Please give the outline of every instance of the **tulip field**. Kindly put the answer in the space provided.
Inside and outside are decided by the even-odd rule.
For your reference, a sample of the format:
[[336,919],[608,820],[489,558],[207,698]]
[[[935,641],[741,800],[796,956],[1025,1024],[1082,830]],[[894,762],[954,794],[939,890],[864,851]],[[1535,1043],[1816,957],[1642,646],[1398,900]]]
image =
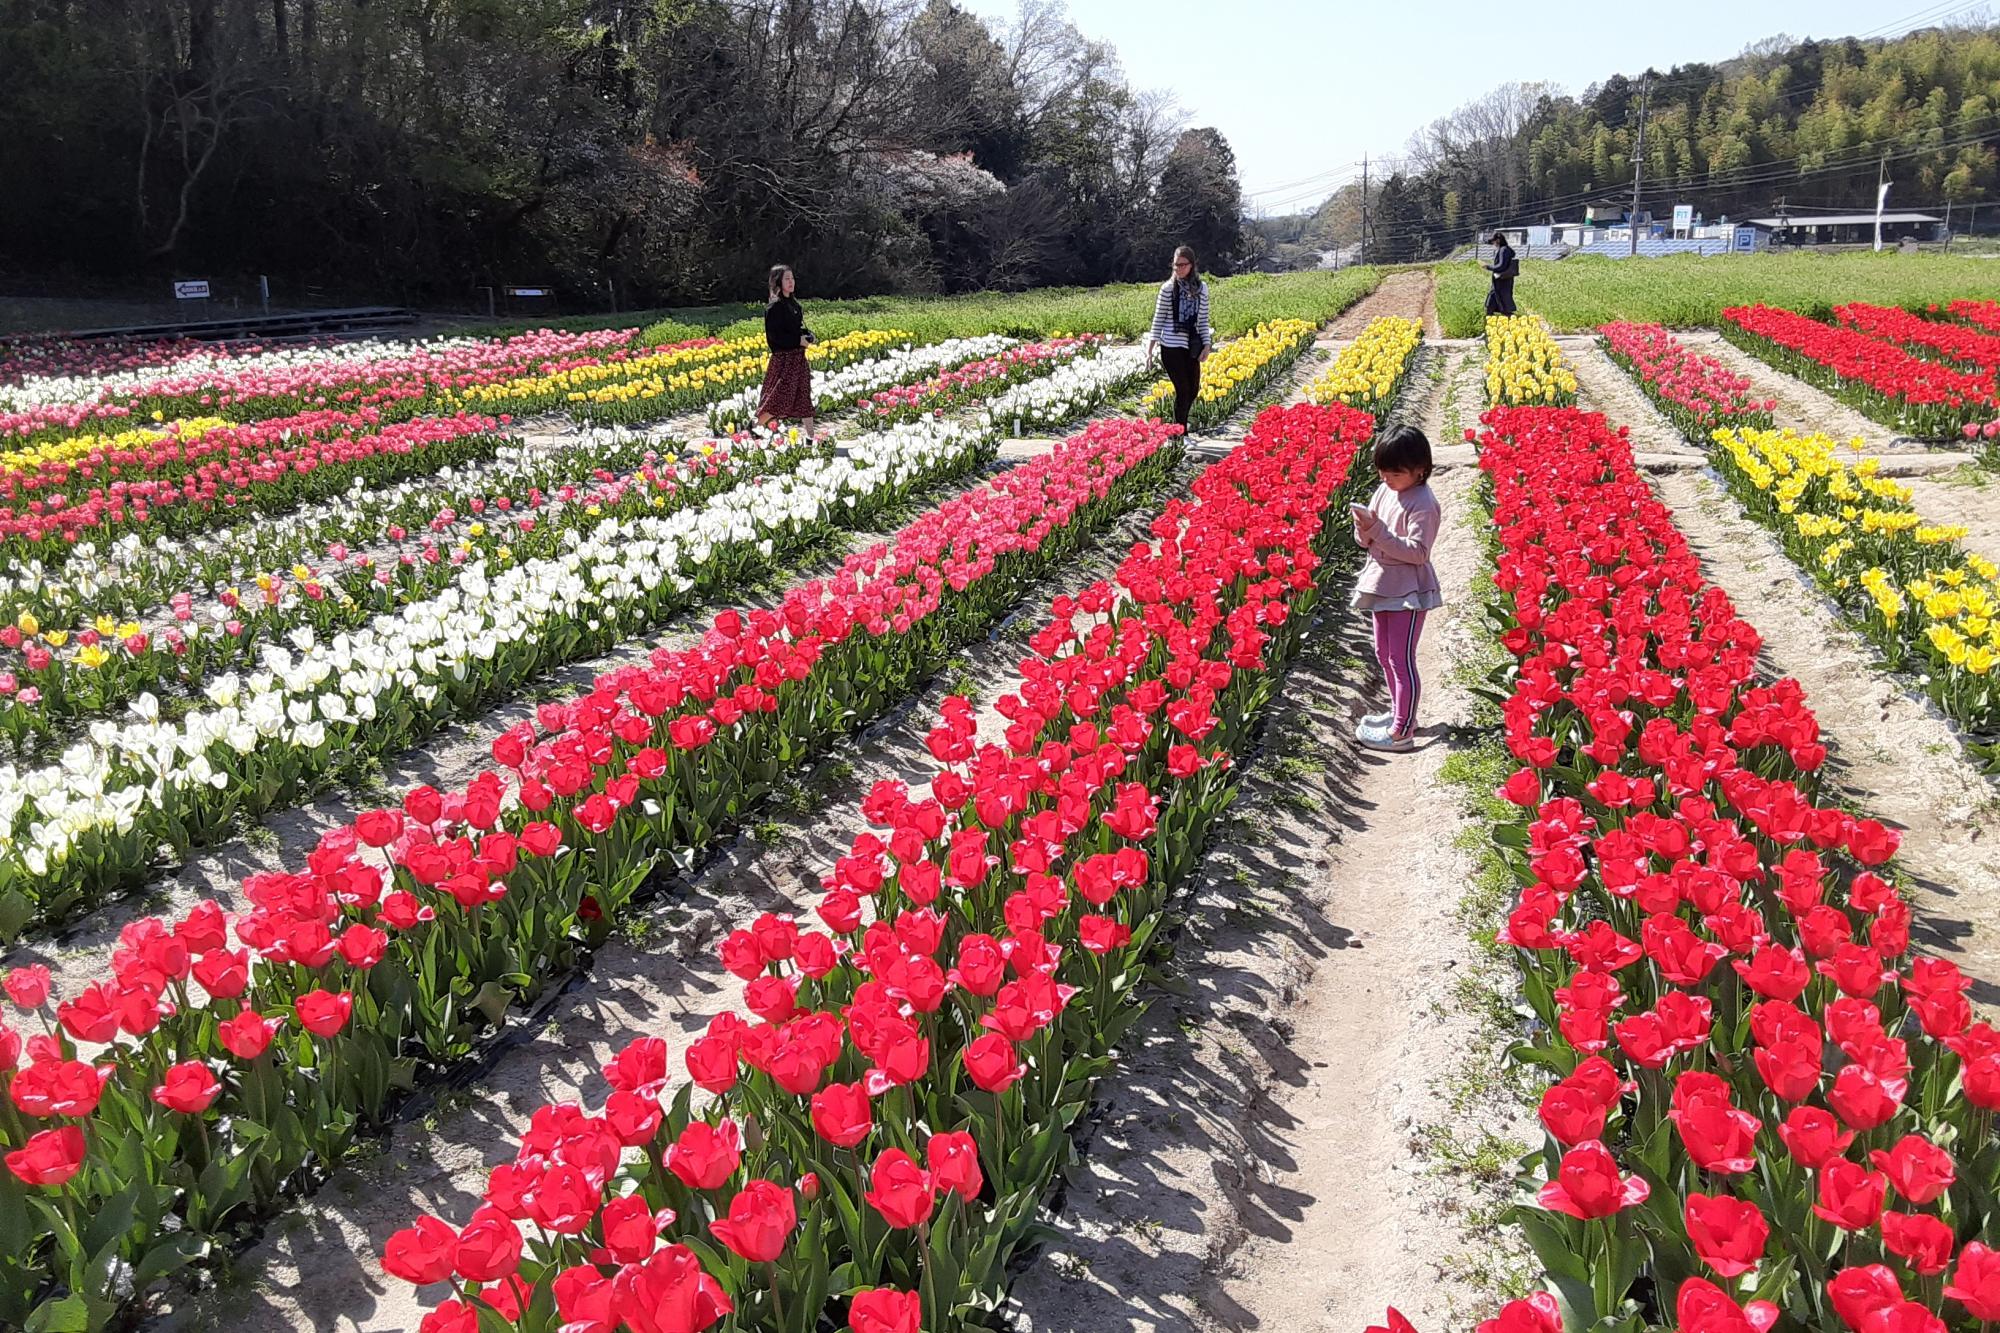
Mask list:
[[[2000,1044],[1983,901],[1963,933],[1930,929],[1945,900],[1895,792],[1858,790],[1842,743],[1877,721],[1788,677],[1737,568],[1697,554],[1655,468],[1680,468],[1818,589],[1829,651],[1949,729],[1940,761],[2000,782],[2000,567],[1893,471],[1935,463],[1980,476],[1999,433],[2000,306],[1962,291],[1931,301],[1717,305],[1719,343],[1637,318],[1568,336],[1530,307],[1465,339],[1426,339],[1416,275],[1367,272],[1275,293],[1238,279],[1186,433],[1133,323],[1080,295],[841,314],[811,351],[817,431],[757,428],[762,338],[692,325],[290,346],[48,345],[0,383],[0,1329],[407,1328],[432,1333],[917,1333],[1106,1327],[1038,1278],[1108,1292],[1120,1329],[1293,1327],[1221,1296],[1231,1281],[1317,1293],[1318,1327],[1493,1333],[1973,1333],[2000,1318]],[[1320,849],[1309,919],[1273,923],[1309,942],[1385,883],[1473,904],[1471,857],[1503,888],[1462,922],[1500,998],[1454,1006],[1490,1026],[1484,1091],[1449,1093],[1444,1070],[1336,1058],[1340,1019],[1387,1003],[1337,948],[1263,1012],[1205,1015],[1219,858],[1289,836]],[[1284,1079],[1245,1092],[1309,1128],[1256,1167],[1302,1231],[1325,1208],[1336,1240],[1291,1260],[1201,1150],[1199,1096],[1146,1118],[1163,1156],[1126,1132],[1132,1054],[1245,1026],[1339,1083],[1425,1086],[1439,1122],[1485,1116],[1493,1161],[1438,1188],[1498,1198],[1361,1226],[1349,1122],[1300,1112]],[[1368,754],[1353,729],[1297,684],[1310,669],[1380,699],[1374,663],[1341,650],[1359,557],[1345,509],[1376,491],[1370,443],[1390,420],[1429,432],[1446,507],[1425,688],[1443,700],[1415,755]],[[1101,1273],[1070,1257],[1103,1232],[1092,1170],[1115,1162],[1157,1214]],[[1200,1230],[1196,1314],[1172,1316],[1147,1248],[1178,1225]],[[1792,414],[1799,400],[1845,403],[1897,434],[1887,451],[1834,441]],[[1376,1259],[1450,1234],[1489,1264],[1407,1271]],[[587,1069],[501,1081],[557,1025]],[[477,1112],[435,1179],[382,1174]],[[1338,851],[1380,824],[1410,859],[1356,867]],[[1472,772],[1484,787],[1422,816],[1399,783],[1438,790]],[[1634,385],[1645,423],[1606,418],[1600,374]],[[1190,1173],[1207,1193],[1180,1219],[1148,1193]],[[1338,810],[1294,789],[1327,767],[1353,786]],[[688,917],[714,926],[676,956],[657,932]],[[1424,947],[1396,924],[1358,936],[1370,952]],[[1249,877],[1228,919],[1265,910]],[[1397,1122],[1413,1157],[1437,1134]]]

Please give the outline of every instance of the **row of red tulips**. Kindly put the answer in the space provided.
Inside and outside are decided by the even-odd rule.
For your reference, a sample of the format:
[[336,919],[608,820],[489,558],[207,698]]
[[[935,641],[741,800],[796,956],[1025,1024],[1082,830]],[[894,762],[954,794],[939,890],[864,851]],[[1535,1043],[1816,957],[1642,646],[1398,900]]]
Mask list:
[[[1993,333],[2000,333],[2000,302],[1992,299],[1960,299],[1949,302],[1944,312],[1966,323],[1974,325]],[[1933,306],[1929,310],[1933,315],[1940,313],[1937,307]]]
[[1704,439],[1711,432],[1726,425],[1771,428],[1773,401],[1753,396],[1751,381],[1731,371],[1716,359],[1692,350],[1660,325],[1613,322],[1599,328],[1607,355],[1630,374],[1657,407],[1691,438]]
[[1788,310],[1756,305],[1724,309],[1721,332],[1734,343],[1781,369],[1824,388],[1876,420],[1917,437],[1945,439],[1993,419],[1998,411],[1993,374],[1971,373],[1913,355],[1902,348],[1855,331],[1825,324]]
[[837,1326],[863,1333],[951,1333],[982,1321],[1069,1148],[1069,1131],[1122,1035],[1144,1010],[1133,996],[1172,888],[1197,860],[1207,829],[1231,797],[1232,762],[1309,619],[1322,560],[1343,526],[1324,523],[1373,419],[1348,407],[1268,408],[1236,451],[1197,480],[1192,501],[1173,501],[1109,583],[1057,600],[999,711],[1009,722],[1002,744],[979,744],[972,706],[952,697],[926,741],[939,766],[924,789],[882,781],[861,806],[871,826],[825,876],[817,930],[768,914],[728,936],[722,966],[745,981],[743,1013],[723,1013],[679,1057],[660,1038],[639,1038],[607,1065],[602,1109],[559,1103],[536,1112],[515,1160],[492,1171],[482,1204],[458,1227],[428,1216],[387,1242],[384,1268],[418,1285],[450,1283],[450,1294],[423,1322],[425,1333],[489,1330],[693,1333],[715,1326],[797,1333]]
[[[209,901],[172,922],[149,918],[124,930],[110,979],[58,1000],[39,969],[16,970],[6,990],[44,1029],[27,1041],[0,1025],[0,1138],[9,1168],[0,1179],[0,1324],[75,1318],[61,1327],[100,1328],[148,1287],[275,1202],[308,1188],[429,1069],[474,1055],[514,1003],[574,969],[664,859],[682,860],[744,817],[781,774],[886,707],[1002,614],[1026,586],[1131,503],[1177,456],[1175,428],[1127,421],[1099,423],[1043,458],[1009,471],[910,524],[897,538],[850,558],[836,576],[796,586],[777,609],[724,613],[700,645],[600,679],[595,690],[493,740],[496,767],[454,793],[416,788],[397,810],[375,810],[327,833],[300,869],[247,879],[248,910],[233,920]],[[107,1263],[134,1276],[115,1292],[98,1279]]]
[[373,413],[316,412],[241,426],[223,426],[194,435],[169,434],[150,444],[0,475],[0,554],[50,563],[61,560],[79,540],[109,541],[127,533],[185,535],[245,514],[274,513],[342,493],[356,483],[387,484],[495,453],[504,419],[462,413],[383,426]]
[[1959,323],[1927,319],[1903,309],[1856,302],[1834,307],[1833,313],[1840,323],[1868,336],[1894,343],[1920,357],[1951,362],[1963,369],[1982,372],[1990,378],[2000,366],[2000,334],[1986,333]]
[[1684,1333],[1760,1333],[1772,1324],[1860,1333],[1943,1333],[2000,1319],[2000,1256],[1991,1248],[2000,1171],[1992,1114],[2000,1107],[2000,1030],[1972,1019],[1966,978],[1949,961],[1909,957],[1911,911],[1888,870],[1898,834],[1820,800],[1826,744],[1796,682],[1759,679],[1759,637],[1713,585],[1638,472],[1623,434],[1575,410],[1493,411],[1481,443],[1499,542],[1495,614],[1506,651],[1504,740],[1520,765],[1499,793],[1520,812],[1493,837],[1523,887],[1499,938],[1515,947],[1536,1024],[1513,1053],[1560,1076],[1540,1100],[1546,1145],[1523,1164],[1533,1197],[1516,1215],[1545,1270],[1549,1294],[1508,1308],[1487,1332],[1629,1330],[1670,1323]]

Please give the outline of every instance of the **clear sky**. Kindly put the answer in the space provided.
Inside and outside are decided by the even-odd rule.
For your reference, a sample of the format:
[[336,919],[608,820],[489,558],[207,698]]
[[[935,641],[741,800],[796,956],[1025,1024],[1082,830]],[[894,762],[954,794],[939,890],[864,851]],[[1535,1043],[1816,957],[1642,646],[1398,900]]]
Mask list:
[[[1797,37],[1889,35],[1979,8],[1954,0],[1816,0],[1809,4],[1768,0],[1683,0],[1679,3],[1585,2],[1551,6],[1516,0],[1502,9],[1465,0],[1354,3],[1350,0],[1067,0],[1071,21],[1087,36],[1113,44],[1132,86],[1170,90],[1195,124],[1217,126],[1234,148],[1248,208],[1279,214],[1313,207],[1351,174],[1363,154],[1398,154],[1419,127],[1507,81],[1549,81],[1573,94],[1615,72],[1635,76],[1649,66],[1663,71],[1676,63],[1725,60],[1749,44],[1781,32]],[[958,0],[962,7],[990,19],[1012,19],[1019,0]]]

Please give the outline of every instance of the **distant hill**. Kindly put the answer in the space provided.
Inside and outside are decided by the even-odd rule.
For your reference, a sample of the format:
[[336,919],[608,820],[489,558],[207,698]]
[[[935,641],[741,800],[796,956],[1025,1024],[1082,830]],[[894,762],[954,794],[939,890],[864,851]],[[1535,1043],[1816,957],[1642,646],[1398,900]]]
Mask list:
[[[2000,225],[2000,99],[2000,28],[1988,13],[1891,39],[1806,41],[1774,36],[1719,64],[1697,63],[1646,73],[1643,206],[1659,212],[1685,202],[1709,217],[1765,214],[1783,202],[1791,211],[1872,209],[1884,158],[1894,206],[1938,211],[1986,202]],[[1370,258],[1392,261],[1436,257],[1493,225],[1577,218],[1595,200],[1629,201],[1642,95],[1642,75],[1621,72],[1572,97],[1547,84],[1508,84],[1415,133],[1402,159],[1370,181]],[[1260,220],[1258,234],[1307,251],[1354,243],[1360,235],[1360,187],[1350,184],[1308,213]]]

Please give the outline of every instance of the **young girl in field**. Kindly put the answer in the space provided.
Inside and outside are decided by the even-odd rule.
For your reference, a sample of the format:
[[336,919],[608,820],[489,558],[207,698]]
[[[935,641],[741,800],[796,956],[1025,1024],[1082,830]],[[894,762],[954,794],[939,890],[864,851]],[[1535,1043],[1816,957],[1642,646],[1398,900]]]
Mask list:
[[1440,586],[1429,556],[1441,524],[1441,506],[1427,483],[1433,468],[1430,443],[1420,429],[1400,424],[1376,436],[1372,462],[1381,481],[1367,504],[1351,506],[1355,538],[1368,554],[1356,587],[1352,605],[1373,616],[1375,650],[1389,687],[1391,710],[1364,718],[1356,735],[1370,749],[1398,752],[1412,750],[1421,686],[1416,663],[1417,646],[1427,612],[1442,605]]

